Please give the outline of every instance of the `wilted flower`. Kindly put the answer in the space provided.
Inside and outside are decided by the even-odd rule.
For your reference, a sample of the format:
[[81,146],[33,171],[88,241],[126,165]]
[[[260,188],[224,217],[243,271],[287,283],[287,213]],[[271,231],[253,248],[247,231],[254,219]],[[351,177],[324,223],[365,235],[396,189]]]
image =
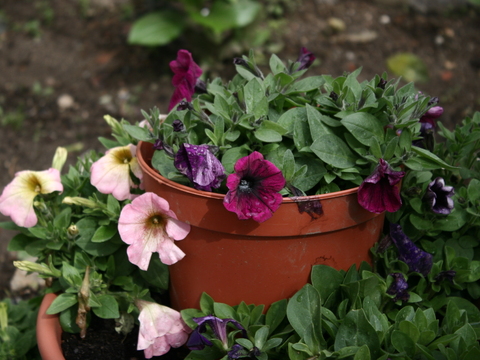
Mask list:
[[410,297],[409,293],[407,292],[408,286],[408,284],[403,274],[399,273],[391,273],[390,276],[392,276],[394,281],[392,283],[387,291],[387,294],[392,295],[394,295],[393,301],[397,301],[400,300],[404,302],[408,301]]
[[166,200],[153,193],[146,193],[133,200],[131,204],[127,204],[122,210],[118,224],[118,230],[121,237],[124,242],[130,245],[127,249],[128,258],[131,263],[135,264],[141,269],[147,271],[151,256],[153,252],[159,252],[160,260],[165,264],[170,265],[182,259],[185,255],[174,243],[174,240],[182,240],[187,236],[190,230],[190,225],[179,221]]
[[358,192],[358,201],[361,206],[370,212],[379,213],[384,211],[395,212],[401,207],[402,203],[397,185],[405,174],[403,171],[394,171],[384,159],[379,159],[379,163],[372,174],[365,179],[360,186]]
[[441,106],[435,106],[431,108],[420,118],[420,123],[430,123],[434,128],[436,125],[435,120],[443,114],[444,110]]
[[174,132],[180,132],[184,130],[185,128],[184,124],[183,123],[180,119],[175,119],[172,124]]
[[272,162],[265,160],[262,154],[258,152],[254,152],[248,156],[242,158],[237,161],[234,167],[235,172],[227,177],[227,186],[229,190],[224,199],[224,205],[227,210],[235,212],[240,220],[248,219],[252,219],[258,222],[263,222],[270,218],[279,207],[282,201],[282,196],[278,193],[285,185],[285,179],[282,173]]
[[393,242],[397,248],[399,253],[399,259],[407,264],[411,272],[417,272],[426,277],[432,268],[433,262],[433,256],[430,254],[418,248],[408,237],[403,231],[400,225],[396,224],[390,224],[390,235]]
[[107,194],[111,194],[118,200],[132,199],[134,196],[130,193],[130,189],[137,187],[131,177],[132,172],[138,179],[142,179],[143,175],[141,169],[135,156],[136,146],[131,144],[126,146],[113,148],[107,151],[104,156],[91,165],[91,184],[95,186],[101,193]]
[[139,318],[140,325],[137,350],[144,350],[145,357],[149,359],[155,356],[160,356],[168,352],[171,347],[178,348],[187,342],[188,334],[192,331],[183,321],[179,312],[165,306],[155,303],[138,299],[134,302],[140,311]]
[[450,282],[451,283],[453,283],[453,281],[456,275],[456,271],[454,270],[446,270],[448,271],[443,271],[437,274],[434,279],[435,281],[440,282],[446,280]]
[[211,151],[209,145],[200,145],[182,144],[175,156],[174,166],[193,183],[194,187],[199,190],[212,191],[212,188],[216,188],[220,187],[221,183],[226,177],[224,167]]
[[242,325],[237,321],[233,319],[221,319],[211,315],[209,316],[201,317],[193,319],[198,325],[191,335],[187,343],[187,347],[191,350],[202,350],[206,346],[212,346],[212,342],[202,335],[204,333],[207,331],[206,325],[209,325],[212,330],[214,335],[217,339],[221,341],[225,350],[228,349],[227,326],[231,322],[237,329],[242,331],[244,336],[246,336],[246,332]]
[[304,47],[302,47],[298,58],[295,62],[299,64],[299,66],[296,70],[296,71],[300,71],[306,69],[308,69],[312,64],[316,58],[314,54]]
[[170,62],[170,67],[174,74],[172,81],[172,83],[175,89],[169,104],[168,111],[172,110],[182,99],[192,100],[192,96],[195,92],[195,88],[198,79],[202,74],[202,70],[194,61],[190,52],[186,50],[179,50],[177,54],[177,59]]
[[60,177],[60,172],[53,167],[48,170],[42,171],[25,171],[17,172],[14,179],[5,187],[0,198],[0,211],[4,216],[9,216],[16,225],[27,228],[35,226],[38,220],[33,206],[35,197],[41,194],[48,194],[56,191],[63,192],[63,186]]
[[426,193],[424,197],[428,203],[434,213],[446,215],[450,214],[454,206],[454,202],[451,198],[454,194],[454,188],[451,186],[446,186],[443,178],[437,177],[428,185]]

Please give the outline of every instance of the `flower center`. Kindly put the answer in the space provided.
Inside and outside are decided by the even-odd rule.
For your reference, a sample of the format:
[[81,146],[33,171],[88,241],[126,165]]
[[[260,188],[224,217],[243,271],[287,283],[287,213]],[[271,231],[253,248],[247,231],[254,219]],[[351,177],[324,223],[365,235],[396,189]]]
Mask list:
[[253,181],[252,181],[248,179],[241,179],[238,189],[241,191],[239,192],[251,192],[253,187]]
[[160,215],[154,215],[149,219],[152,225],[156,227],[159,226],[163,226],[164,222],[164,218]]

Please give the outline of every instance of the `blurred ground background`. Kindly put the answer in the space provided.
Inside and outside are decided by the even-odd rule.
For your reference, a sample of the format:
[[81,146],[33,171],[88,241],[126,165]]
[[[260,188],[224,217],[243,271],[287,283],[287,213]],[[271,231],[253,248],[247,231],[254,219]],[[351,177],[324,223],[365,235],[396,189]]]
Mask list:
[[[233,72],[232,57],[248,51],[237,45],[225,49],[207,44],[198,33],[186,33],[166,46],[151,48],[127,44],[127,36],[134,20],[159,6],[160,0],[0,0],[0,190],[21,170],[43,170],[49,167],[56,147],[65,146],[70,150],[69,159],[71,163],[87,149],[103,150],[96,138],[111,133],[102,118],[106,114],[135,121],[142,119],[140,110],[156,106],[162,111],[166,111],[172,90],[169,64],[180,48],[189,49],[210,77]],[[264,0],[265,9],[269,6],[269,17],[259,21],[251,31],[269,35],[255,48],[258,60],[267,65],[270,53],[275,52],[284,60],[297,58],[300,47],[305,46],[318,57],[309,73],[338,75],[362,66],[361,81],[386,71],[395,77],[389,64],[394,56],[400,53],[417,56],[420,61],[419,71],[423,81],[417,83],[418,89],[432,96],[438,96],[445,111],[440,120],[450,128],[480,108],[480,10],[466,0]],[[7,253],[6,249],[11,232],[0,229],[0,299],[8,294],[8,283],[12,275],[14,254]]]

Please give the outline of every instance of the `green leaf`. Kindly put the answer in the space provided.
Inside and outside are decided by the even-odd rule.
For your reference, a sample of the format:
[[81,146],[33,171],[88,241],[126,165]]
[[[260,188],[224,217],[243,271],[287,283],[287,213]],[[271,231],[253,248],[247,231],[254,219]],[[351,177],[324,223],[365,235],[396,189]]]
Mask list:
[[173,163],[173,159],[168,156],[165,151],[162,151],[158,150],[154,152],[151,162],[152,162],[152,167],[159,171],[159,172],[162,176],[167,177],[169,173],[173,172],[177,172],[177,170],[174,165]]
[[82,219],[76,223],[76,225],[79,231],[79,237],[75,241],[76,245],[77,245],[89,254],[95,256],[107,256],[114,253],[122,244],[121,240],[117,241],[110,241],[102,243],[95,243],[91,241],[92,238],[98,226],[96,221],[92,218],[87,217]]
[[306,109],[302,107],[296,107],[291,109],[290,109],[281,115],[277,122],[280,125],[285,129],[287,129],[287,134],[293,135],[294,131],[294,127],[297,122],[303,121],[307,122],[307,116]]
[[176,11],[165,10],[167,11],[162,11],[152,12],[135,21],[128,35],[128,43],[146,46],[158,46],[168,44],[182,33],[185,25],[185,17]]
[[215,302],[214,305],[214,315],[220,318],[232,318],[238,320],[238,317],[235,311],[232,307],[228,305],[223,303],[219,303]]
[[282,135],[277,132],[277,131],[270,129],[262,128],[258,128],[254,133],[255,137],[259,140],[263,142],[271,143],[280,142],[282,141]]
[[401,331],[395,330],[394,330],[391,337],[392,344],[397,351],[401,353],[406,352],[408,356],[412,357],[415,353],[416,348],[415,346],[415,342],[408,335]]
[[54,300],[48,309],[46,313],[49,315],[57,314],[58,313],[69,308],[74,305],[78,302],[76,294],[62,293]]
[[123,127],[125,131],[135,139],[148,142],[148,141],[152,140],[149,131],[145,128],[140,127],[135,125],[124,124]]
[[277,55],[273,54],[272,54],[270,58],[269,65],[271,70],[273,74],[277,74],[286,71],[286,68],[284,64],[280,58]]
[[358,141],[367,146],[371,146],[374,144],[374,140],[376,140],[380,143],[383,143],[384,133],[383,127],[380,121],[374,116],[368,113],[358,112],[347,116],[340,121],[347,129]]
[[167,290],[169,285],[169,269],[167,265],[163,264],[160,260],[158,256],[152,256],[147,271],[140,271],[140,274],[144,280],[146,280],[149,284],[153,285],[162,290]]
[[411,53],[400,53],[395,55],[388,58],[387,63],[388,68],[397,76],[402,76],[406,81],[411,82],[426,82],[429,78],[428,73],[428,69],[422,59],[415,55]]
[[334,134],[331,128],[325,124],[325,122],[321,120],[324,116],[315,108],[307,104],[305,108],[307,116],[311,138],[316,139],[324,135],[329,134]]
[[254,21],[261,8],[261,4],[251,0],[237,0],[232,2],[226,1],[214,1],[212,6],[209,9],[209,14],[205,16],[201,14],[200,9],[197,7],[188,8],[190,18],[194,21],[213,30],[216,34],[220,34],[225,31],[231,29],[243,27]]
[[468,200],[473,203],[479,199],[480,199],[480,180],[476,179],[472,179],[468,185],[467,192],[468,196]]
[[64,209],[55,217],[54,222],[54,224],[55,228],[60,229],[65,229],[70,225],[71,213],[72,210],[71,207],[68,207]]
[[255,77],[251,80],[245,85],[244,92],[246,111],[249,113],[254,114],[256,119],[257,119],[268,114],[268,101],[266,96],[262,85],[259,79]]
[[441,159],[436,155],[425,149],[416,146],[412,146],[411,148],[413,152],[414,152],[418,155],[427,159],[439,165],[440,168],[444,168],[448,170],[456,170],[457,168],[448,164]]
[[322,76],[311,76],[295,82],[285,91],[285,95],[288,95],[293,93],[306,92],[318,89],[326,82]]
[[312,284],[318,291],[322,300],[322,305],[331,294],[340,287],[344,279],[342,273],[329,266],[323,265],[315,265],[312,269],[311,276],[311,280]]
[[311,150],[323,161],[328,164],[341,169],[346,168],[354,167],[357,158],[343,140],[332,134],[330,135],[325,135],[315,140],[311,146]]
[[361,346],[355,354],[354,358],[353,360],[371,360],[370,351],[367,345],[366,344],[362,346]]
[[320,319],[320,314],[321,300],[318,292],[311,284],[307,284],[293,296],[288,303],[287,308],[287,317],[290,323],[297,333],[304,339],[307,334],[308,328],[313,326],[314,329],[319,331],[321,330]]
[[111,239],[117,232],[117,224],[115,223],[111,223],[108,225],[100,226],[95,232],[93,236],[91,241],[99,243],[107,241]]
[[358,310],[352,310],[346,315],[342,323],[338,329],[337,335],[335,339],[334,349],[337,351],[348,346],[362,346],[367,345],[373,359],[377,359],[380,353],[380,342],[377,334],[372,325],[368,322],[363,309]]
[[284,319],[286,315],[287,305],[287,300],[283,299],[272,304],[268,310],[266,314],[265,320],[265,324],[269,326],[270,332],[271,334],[277,328]]
[[112,319],[119,318],[120,316],[118,303],[114,296],[106,294],[100,294],[97,298],[101,305],[100,307],[92,307],[93,312],[99,317],[105,319]]

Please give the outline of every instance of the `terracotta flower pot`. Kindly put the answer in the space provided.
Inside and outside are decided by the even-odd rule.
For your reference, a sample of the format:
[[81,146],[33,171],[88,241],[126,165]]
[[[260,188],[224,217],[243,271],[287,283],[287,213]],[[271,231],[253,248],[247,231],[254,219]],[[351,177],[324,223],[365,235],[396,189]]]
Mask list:
[[40,353],[43,360],[65,360],[61,346],[61,338],[62,330],[58,315],[47,315],[46,311],[57,296],[56,294],[51,293],[45,295],[42,301],[37,318],[36,333],[37,342]]
[[146,191],[153,192],[166,199],[180,220],[191,224],[191,231],[185,239],[175,243],[187,254],[182,260],[170,267],[171,288],[170,293],[173,307],[177,309],[198,308],[201,292],[206,292],[219,302],[235,305],[241,302],[269,305],[275,301],[290,297],[308,282],[312,265],[323,264],[346,270],[353,264],[359,265],[362,261],[371,261],[369,250],[380,237],[385,215],[371,213],[362,208],[357,201],[357,188],[324,195],[304,197],[304,201],[320,200],[323,207],[323,214],[314,220],[307,212],[300,213],[296,202],[286,197],[280,207],[269,220],[259,224],[252,220],[238,220],[237,215],[226,210],[223,205],[224,195],[196,190],[163,178],[150,164],[153,153],[152,144],[140,142],[137,148],[137,157],[144,174],[143,180]]

